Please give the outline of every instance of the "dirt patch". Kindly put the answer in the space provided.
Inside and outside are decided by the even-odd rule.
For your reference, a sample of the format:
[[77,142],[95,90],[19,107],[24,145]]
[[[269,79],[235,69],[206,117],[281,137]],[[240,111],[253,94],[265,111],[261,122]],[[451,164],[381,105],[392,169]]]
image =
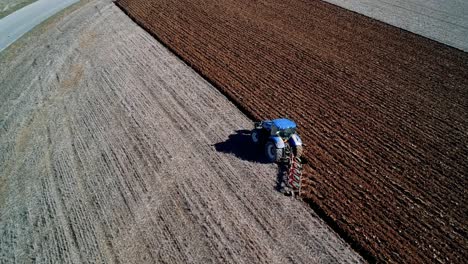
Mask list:
[[[66,76],[66,77],[63,81],[63,82],[59,80],[61,87],[59,91],[59,96],[62,96],[69,92],[75,88],[78,87],[79,82],[83,79],[84,72],[84,68],[83,65],[79,64],[73,64],[71,67],[70,71]],[[82,43],[80,38],[80,48]],[[58,79],[61,77],[57,77]]]
[[91,46],[96,39],[96,37],[97,37],[95,32],[90,32],[86,34],[83,34],[80,38],[80,40],[79,45],[81,49],[87,48],[87,47]]
[[399,29],[320,1],[212,1],[161,1],[118,0],[118,4],[131,16],[215,85],[253,118],[260,119],[287,116],[298,122],[301,134],[307,145],[306,154],[309,163],[303,195],[359,250],[371,260],[399,262],[465,262],[468,250],[466,215],[468,211],[468,202],[466,193],[468,165],[465,160],[468,155],[468,54]]

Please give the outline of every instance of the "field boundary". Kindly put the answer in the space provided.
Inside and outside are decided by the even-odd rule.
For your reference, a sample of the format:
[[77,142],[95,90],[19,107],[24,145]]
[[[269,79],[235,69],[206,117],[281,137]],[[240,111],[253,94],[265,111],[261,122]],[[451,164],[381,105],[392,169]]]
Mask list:
[[[244,114],[250,119],[254,121],[258,121],[255,117],[253,113],[240,103],[232,96],[222,89],[220,87],[221,85],[212,80],[194,65],[192,65],[186,60],[174,49],[169,46],[153,32],[147,28],[121,6],[117,0],[113,3],[121,10],[135,23],[147,32],[185,64],[189,66],[207,82],[214,87],[239,109]],[[308,205],[327,225],[355,251],[369,263],[376,263],[377,259],[371,252],[367,250],[358,242],[350,236],[350,234],[340,227],[338,223],[329,216],[326,213],[321,207],[310,198],[305,198],[301,196],[302,201]],[[307,157],[302,158],[304,165],[308,166],[309,162]]]
[[[468,59],[467,54],[455,48],[323,1],[294,1],[286,3],[276,0],[254,2],[229,0],[220,5],[216,2],[160,0],[156,1],[120,0],[116,4],[138,25],[147,31],[167,49],[219,91],[252,121],[270,119],[282,116],[294,119],[299,126],[299,132],[307,146],[303,156],[307,157],[301,195],[309,206],[358,253],[369,262],[386,261],[404,262],[419,261],[462,261],[468,240],[462,235],[466,230],[463,214],[468,209],[463,202],[465,178],[463,172],[468,168],[462,158],[468,138],[464,132],[468,126],[465,107]],[[433,232],[427,232],[428,225]]]

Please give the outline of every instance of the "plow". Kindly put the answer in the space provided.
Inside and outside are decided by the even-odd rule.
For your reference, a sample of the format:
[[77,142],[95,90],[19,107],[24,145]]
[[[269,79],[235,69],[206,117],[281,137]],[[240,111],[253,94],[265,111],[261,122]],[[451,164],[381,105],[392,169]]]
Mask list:
[[297,126],[295,122],[285,118],[269,120],[254,123],[254,128],[251,133],[251,137],[254,144],[263,146],[264,150],[265,156],[269,162],[274,162],[278,163],[279,169],[278,186],[279,191],[287,195],[298,196],[300,192],[301,188],[302,166],[301,157],[303,149],[303,144],[299,136],[296,132]]
[[288,177],[288,182],[294,191],[294,193],[298,194],[300,193],[301,185],[302,169],[302,165],[301,161],[299,157],[292,157],[292,161],[288,162],[287,165],[288,171],[287,169]]

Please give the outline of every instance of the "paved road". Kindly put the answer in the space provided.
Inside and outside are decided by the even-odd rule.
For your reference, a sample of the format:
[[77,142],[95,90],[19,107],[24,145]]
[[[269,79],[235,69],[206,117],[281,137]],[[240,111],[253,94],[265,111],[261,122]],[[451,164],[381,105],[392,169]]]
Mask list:
[[251,122],[221,94],[108,1],[83,2],[40,26],[0,54],[0,262],[77,263],[152,263],[156,262],[179,263],[273,263],[362,262],[361,258],[333,232],[303,203],[283,196],[274,190],[277,166],[254,161],[247,135],[234,131],[250,128]]
[[325,0],[325,1],[379,20],[384,22],[407,30],[468,52],[468,1],[464,0],[360,0]]
[[0,20],[0,52],[26,33],[39,24],[51,16],[70,5],[79,1],[77,0],[39,0],[1,19]]

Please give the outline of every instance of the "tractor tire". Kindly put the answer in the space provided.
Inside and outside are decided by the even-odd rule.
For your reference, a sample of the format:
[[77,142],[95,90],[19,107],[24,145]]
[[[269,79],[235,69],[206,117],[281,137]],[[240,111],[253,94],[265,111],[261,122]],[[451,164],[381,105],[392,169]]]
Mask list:
[[283,153],[283,149],[281,149],[277,148],[274,142],[270,141],[268,141],[265,146],[265,155],[269,162],[278,162],[281,160]]
[[294,146],[293,152],[295,157],[298,158],[302,156],[303,152],[303,147],[301,146],[296,146],[295,148]]
[[261,134],[259,130],[257,129],[253,129],[251,133],[251,138],[253,143],[256,144],[260,144],[261,138]]

